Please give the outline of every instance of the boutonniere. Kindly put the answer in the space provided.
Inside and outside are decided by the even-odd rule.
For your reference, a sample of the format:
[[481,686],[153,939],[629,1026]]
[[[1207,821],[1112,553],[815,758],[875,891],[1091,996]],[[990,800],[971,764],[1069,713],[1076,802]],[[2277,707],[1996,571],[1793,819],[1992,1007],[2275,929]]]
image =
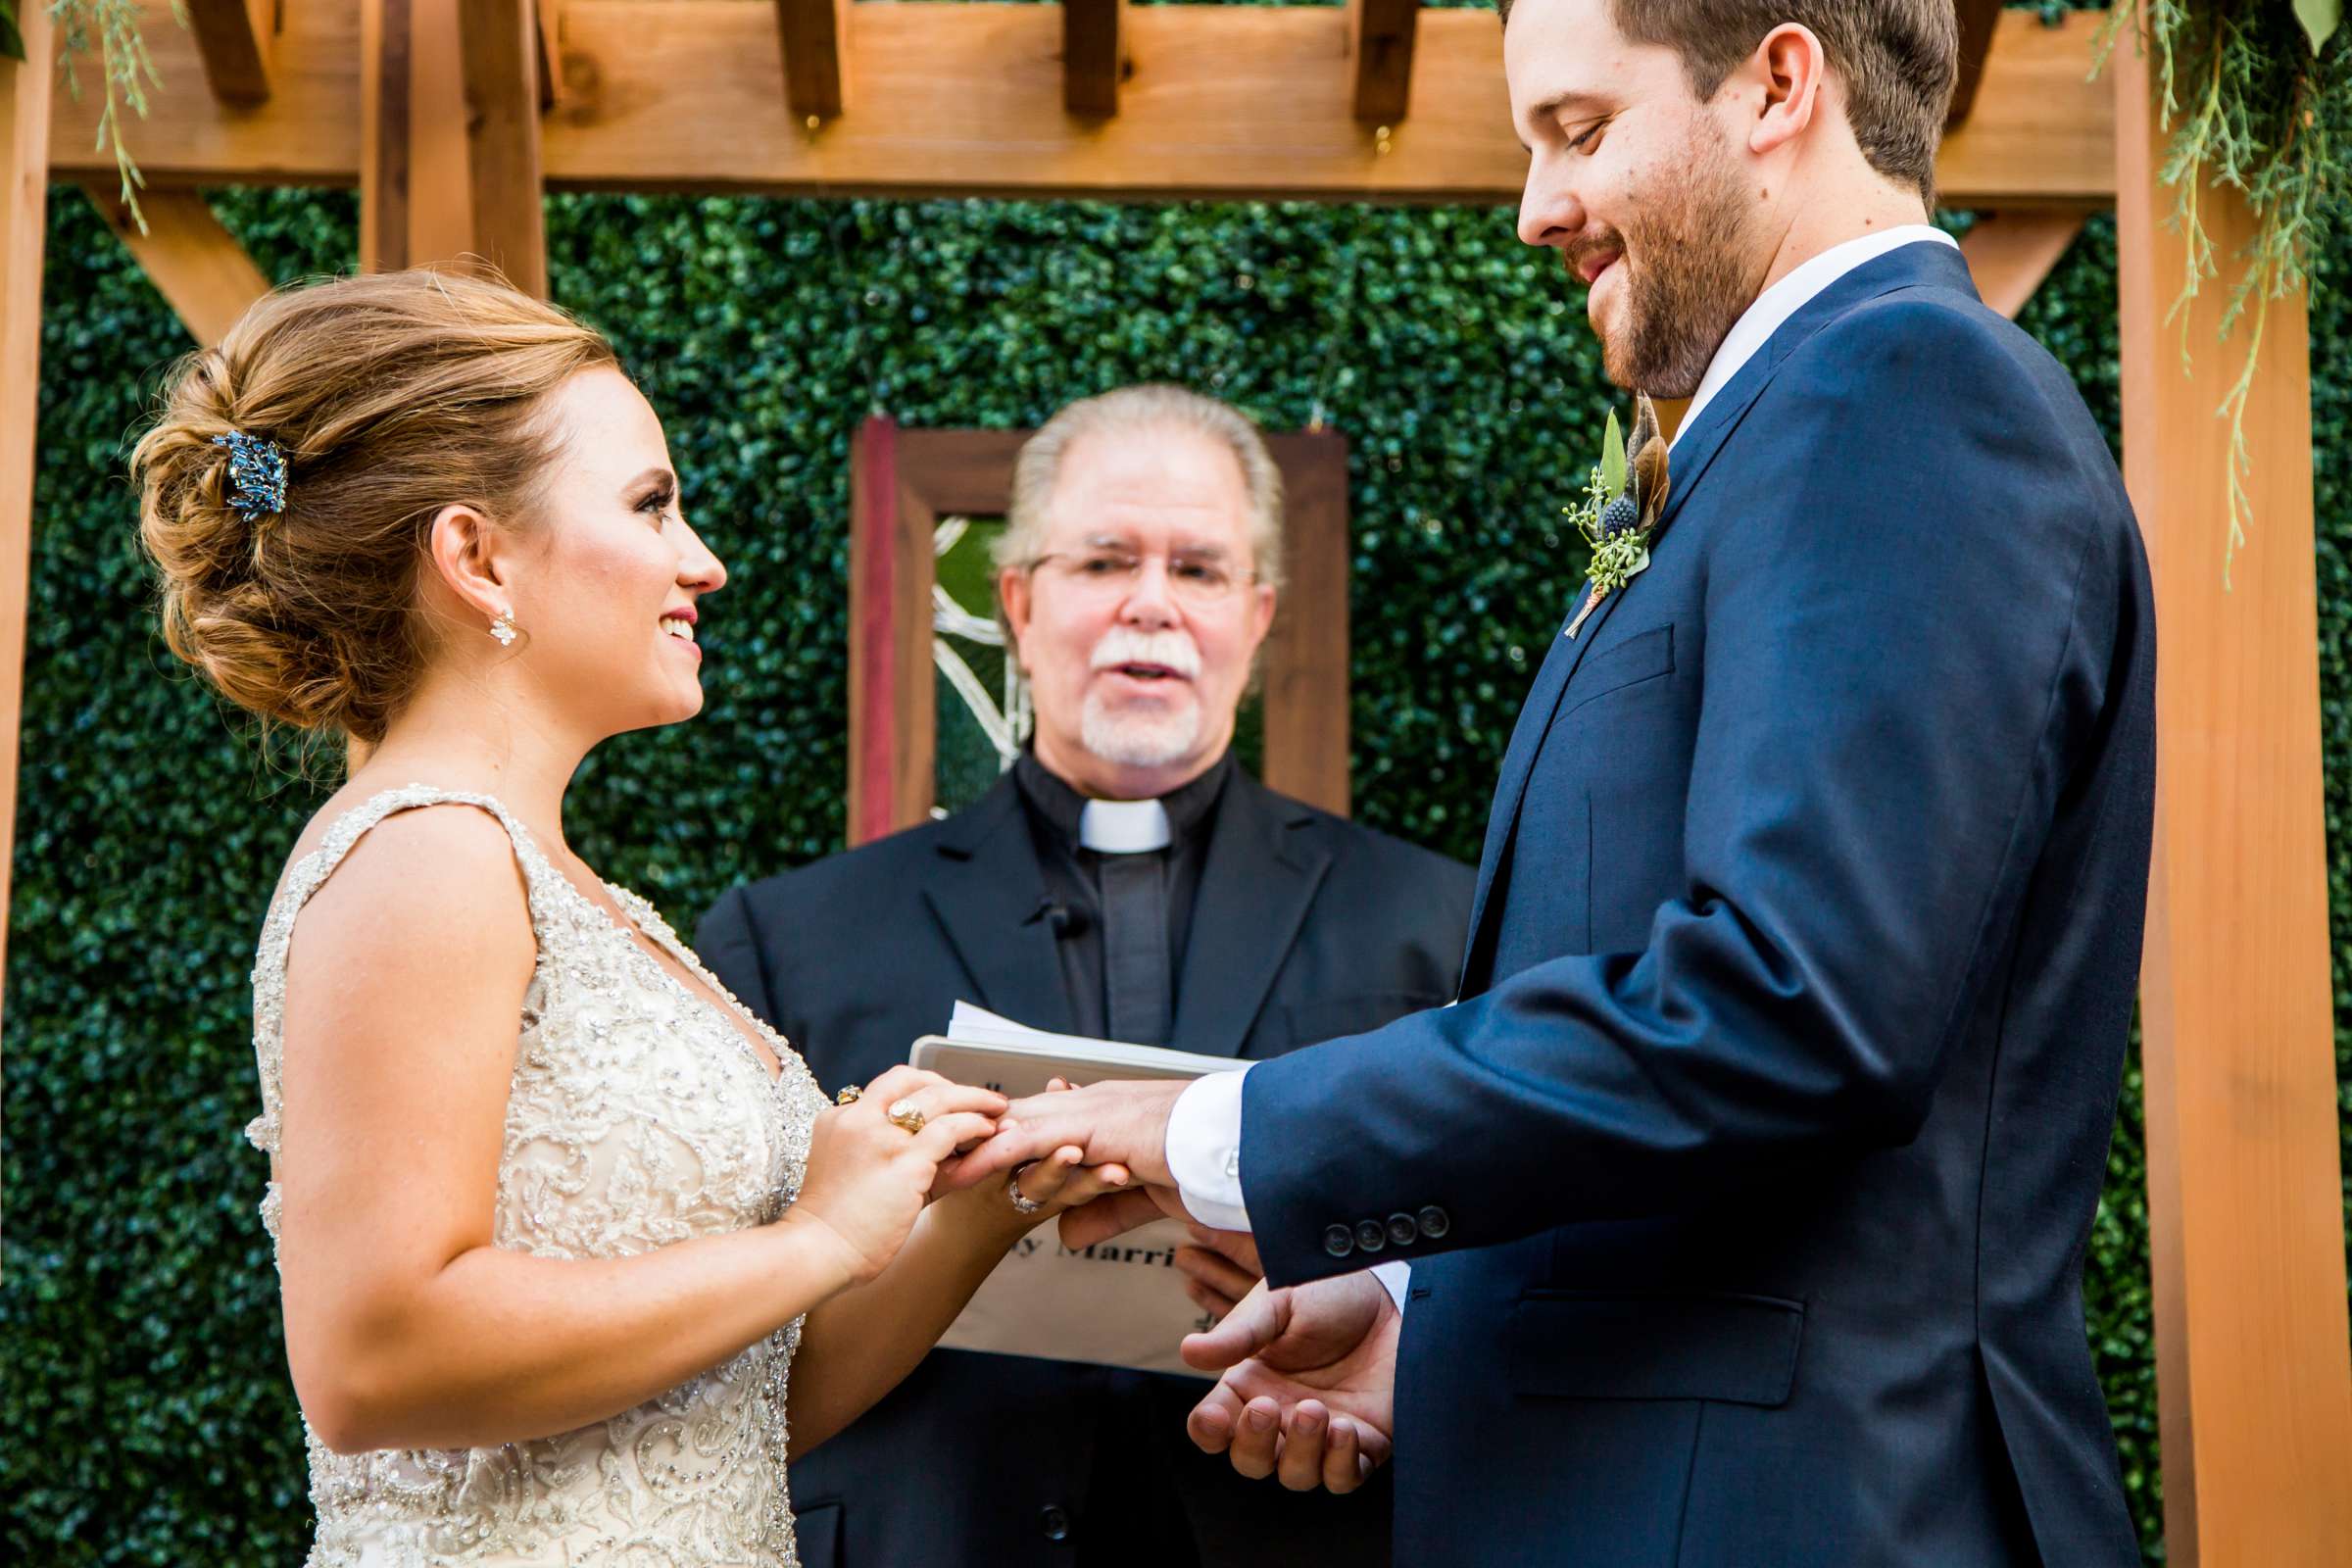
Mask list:
[[1592,593],[1564,631],[1573,640],[1586,620],[1609,594],[1619,591],[1650,564],[1650,545],[1669,493],[1668,449],[1650,397],[1637,393],[1634,434],[1630,443],[1622,435],[1614,411],[1608,417],[1601,460],[1590,472],[1586,500],[1562,510],[1592,546]]

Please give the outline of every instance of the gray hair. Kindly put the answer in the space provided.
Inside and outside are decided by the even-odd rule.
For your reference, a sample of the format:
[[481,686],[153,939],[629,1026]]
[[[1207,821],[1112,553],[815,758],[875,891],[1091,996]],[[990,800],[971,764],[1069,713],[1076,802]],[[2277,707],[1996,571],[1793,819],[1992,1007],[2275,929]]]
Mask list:
[[1280,588],[1283,558],[1283,492],[1281,475],[1253,420],[1226,403],[1169,384],[1143,384],[1114,390],[1065,406],[1022,445],[1015,462],[1007,525],[993,543],[993,559],[1000,568],[1031,566],[1044,552],[1048,512],[1063,459],[1074,442],[1091,435],[1140,435],[1176,429],[1196,432],[1225,443],[1240,465],[1250,498],[1250,537],[1256,582]]

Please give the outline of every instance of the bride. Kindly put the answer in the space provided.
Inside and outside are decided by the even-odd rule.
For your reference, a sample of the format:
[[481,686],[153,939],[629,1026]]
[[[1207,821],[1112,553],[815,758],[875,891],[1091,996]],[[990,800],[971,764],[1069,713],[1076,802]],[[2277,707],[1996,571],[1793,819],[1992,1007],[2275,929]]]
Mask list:
[[564,842],[562,800],[584,756],[611,734],[691,718],[702,706],[697,620],[726,571],[684,519],[661,423],[599,335],[553,308],[489,281],[416,271],[337,280],[270,297],[175,373],[163,415],[132,457],[169,643],[223,694],[270,722],[349,735],[366,757],[296,843],[262,930],[254,977],[262,1111],[247,1134],[271,1159],[262,1216],[277,1247],[287,1353],[308,1438],[318,1565],[573,1564],[766,1568],[796,1563],[785,1456],[839,1430],[908,1372],[1008,1248],[1041,1218],[1126,1183],[1121,1168],[1080,1169],[1072,1148],[1025,1171],[953,1192],[959,1152],[995,1131],[1003,1099],[902,1066],[831,1105],[796,1054],[724,992],[646,902],[600,879]]

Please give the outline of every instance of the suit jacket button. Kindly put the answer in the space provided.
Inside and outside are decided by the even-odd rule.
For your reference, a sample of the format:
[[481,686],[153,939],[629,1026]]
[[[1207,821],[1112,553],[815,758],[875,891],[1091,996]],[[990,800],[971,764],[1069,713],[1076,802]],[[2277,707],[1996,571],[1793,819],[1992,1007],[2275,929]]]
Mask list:
[[1399,1247],[1407,1247],[1419,1240],[1419,1230],[1414,1216],[1399,1212],[1390,1215],[1387,1224],[1387,1233],[1391,1242]]
[[1354,1230],[1354,1242],[1363,1252],[1371,1253],[1381,1251],[1386,1247],[1387,1231],[1381,1220],[1365,1219],[1357,1224]]
[[1065,1542],[1070,1536],[1070,1518],[1065,1508],[1054,1503],[1043,1508],[1040,1515],[1040,1531],[1049,1542]]
[[1434,1241],[1444,1238],[1450,1231],[1450,1220],[1446,1210],[1434,1204],[1420,1208],[1417,1217],[1418,1228],[1421,1236]]
[[1355,1243],[1351,1230],[1347,1225],[1335,1224],[1328,1227],[1324,1234],[1324,1247],[1328,1254],[1336,1258],[1344,1258],[1354,1250]]

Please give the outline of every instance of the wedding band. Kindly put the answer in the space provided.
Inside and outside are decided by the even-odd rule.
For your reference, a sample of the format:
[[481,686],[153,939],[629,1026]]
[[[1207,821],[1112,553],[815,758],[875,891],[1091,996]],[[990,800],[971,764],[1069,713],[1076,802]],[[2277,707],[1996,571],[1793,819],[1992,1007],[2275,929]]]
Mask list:
[[836,1093],[835,1103],[845,1106],[858,1102],[862,1098],[862,1091],[859,1087],[854,1085],[843,1088]]
[[1043,1211],[1046,1206],[1045,1201],[1029,1198],[1021,1190],[1019,1184],[1021,1176],[1039,1161],[1032,1160],[1017,1166],[1011,1173],[1007,1190],[1011,1204],[1018,1213],[1025,1215],[1034,1215]]
[[889,1121],[911,1135],[920,1134],[926,1122],[924,1114],[911,1099],[905,1099],[891,1104],[886,1114]]

